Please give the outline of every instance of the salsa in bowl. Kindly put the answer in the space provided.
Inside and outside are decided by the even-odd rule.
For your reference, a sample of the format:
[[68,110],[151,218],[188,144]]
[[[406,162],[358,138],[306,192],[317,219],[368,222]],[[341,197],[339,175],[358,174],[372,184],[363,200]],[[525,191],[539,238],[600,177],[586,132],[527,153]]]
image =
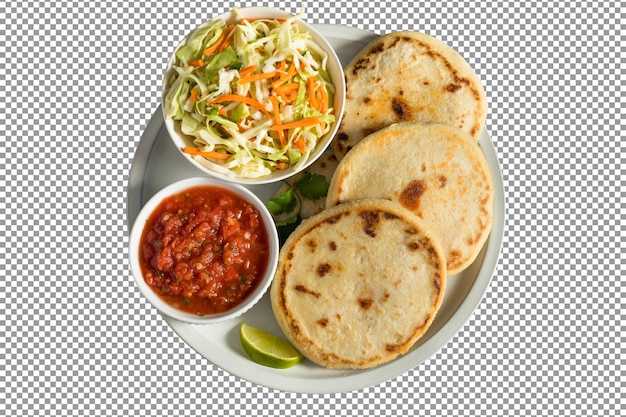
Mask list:
[[197,177],[180,181],[162,189],[142,208],[131,231],[130,240],[130,262],[132,271],[140,291],[161,313],[179,320],[192,323],[212,323],[236,317],[251,308],[263,295],[271,282],[277,263],[279,247],[277,234],[269,213],[258,197],[242,186],[217,179]]
[[259,184],[282,180],[306,168],[323,153],[338,130],[345,102],[345,81],[341,64],[334,50],[324,37],[297,16],[270,8],[252,7],[233,10],[198,26],[180,44],[170,58],[163,79],[162,109],[167,130],[176,147],[188,161],[207,174],[238,183]]

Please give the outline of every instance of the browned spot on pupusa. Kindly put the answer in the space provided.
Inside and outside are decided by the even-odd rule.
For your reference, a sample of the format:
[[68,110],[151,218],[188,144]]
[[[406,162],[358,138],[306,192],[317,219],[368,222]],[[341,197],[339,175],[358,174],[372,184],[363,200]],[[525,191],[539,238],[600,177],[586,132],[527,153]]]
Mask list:
[[368,65],[370,61],[369,57],[364,57],[360,59],[354,64],[352,71],[353,75],[357,76],[361,70],[367,69]]
[[401,121],[408,121],[413,119],[413,113],[410,106],[407,101],[400,97],[393,97],[391,104],[392,110],[396,116],[397,119]]
[[396,219],[399,217],[396,215],[388,212],[384,212],[384,215],[385,219],[394,220],[392,219]]
[[385,346],[385,350],[390,353],[393,353],[400,350],[405,345],[398,343],[400,344],[386,344]]
[[440,277],[437,273],[436,279],[433,280],[433,283],[436,290],[437,294],[438,295],[441,289],[440,282]]
[[334,216],[332,216],[324,220],[326,223],[333,224],[337,223],[341,218],[343,215],[347,215],[349,214],[348,210],[347,212],[338,214]]
[[317,241],[313,239],[309,239],[307,242],[307,245],[310,249],[311,253],[315,252],[316,249],[318,245]]
[[445,175],[441,175],[438,177],[439,183],[440,188],[446,187],[445,186],[447,181],[447,177],[443,176]]
[[367,310],[372,306],[373,302],[373,300],[369,298],[359,298],[358,301],[359,305],[362,309]]
[[359,213],[363,221],[362,224],[363,229],[366,234],[372,237],[376,237],[376,229],[379,223],[380,219],[379,213],[375,211],[368,211],[366,210]]
[[346,142],[350,141],[349,140],[349,135],[342,131],[340,131],[336,136],[335,146],[340,153],[344,154],[348,152],[350,150],[351,146],[346,145]]
[[446,257],[447,261],[447,266],[449,270],[451,270],[461,264],[462,258],[463,253],[459,250],[455,249],[451,249]]
[[365,70],[369,68],[373,68],[375,67],[370,67],[371,59],[375,55],[384,51],[385,47],[382,45],[378,45],[373,48],[366,54],[360,58],[356,62],[353,67],[353,72],[352,70],[353,75],[358,75],[361,70]]
[[384,51],[385,50],[385,46],[383,45],[378,45],[371,49],[371,50],[369,54],[372,55],[376,55],[376,54]]
[[416,251],[420,249],[421,247],[421,246],[420,242],[416,241],[415,241],[408,243],[408,248],[412,251]]
[[317,324],[318,324],[323,327],[326,327],[328,325],[329,321],[327,318],[322,318],[318,320],[317,319]]
[[320,298],[321,296],[322,295],[318,292],[312,290],[303,285],[296,285],[295,288],[296,291],[310,295],[315,296],[313,297]]
[[337,245],[335,241],[331,241],[329,244],[330,249],[334,251],[337,250]]
[[320,277],[323,277],[330,272],[331,272],[332,268],[332,266],[331,265],[327,263],[322,263],[324,264],[320,264],[317,269],[317,272]]
[[362,136],[365,137],[369,136],[369,135],[378,131],[379,129],[376,127],[372,128],[366,128],[362,130]]
[[349,138],[347,134],[343,132],[339,132],[336,137],[338,141],[347,141]]
[[425,181],[419,180],[415,180],[410,182],[401,193],[399,197],[400,203],[405,207],[411,210],[417,210],[420,206],[420,200],[426,189]]
[[[471,80],[461,76],[454,66],[441,54],[433,49],[431,46],[426,43],[413,39],[410,40],[423,49],[424,49],[423,54],[434,60],[438,60],[447,70],[451,75],[453,82],[444,87],[445,91],[452,93],[456,92],[464,87],[476,102],[476,112],[480,112],[480,105],[481,95],[479,91],[479,87]],[[470,135],[475,136],[480,128],[479,124],[477,120],[469,131]]]

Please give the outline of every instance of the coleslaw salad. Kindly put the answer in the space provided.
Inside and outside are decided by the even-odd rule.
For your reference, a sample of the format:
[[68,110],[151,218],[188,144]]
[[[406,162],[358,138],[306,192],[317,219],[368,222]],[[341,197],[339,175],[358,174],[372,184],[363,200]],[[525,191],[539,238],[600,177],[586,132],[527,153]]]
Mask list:
[[297,22],[303,13],[285,19],[267,18],[247,18],[239,15],[236,23],[228,24],[222,17],[199,27],[188,36],[184,44],[176,51],[171,73],[165,81],[164,104],[164,116],[180,123],[180,132],[193,137],[193,146],[185,146],[182,150],[203,165],[223,175],[250,178],[260,178],[277,171],[304,166],[324,135],[329,133],[337,119],[333,105],[336,92],[327,68],[328,55]]

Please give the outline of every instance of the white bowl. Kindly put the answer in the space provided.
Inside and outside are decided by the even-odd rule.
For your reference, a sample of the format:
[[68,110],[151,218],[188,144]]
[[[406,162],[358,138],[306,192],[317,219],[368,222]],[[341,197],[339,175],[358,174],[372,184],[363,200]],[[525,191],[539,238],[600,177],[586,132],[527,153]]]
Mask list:
[[[143,207],[137,217],[130,233],[129,250],[129,256],[132,273],[141,292],[156,309],[163,314],[178,320],[190,323],[203,324],[214,323],[234,318],[241,315],[254,306],[266,292],[272,281],[278,263],[279,243],[277,232],[271,215],[259,198],[243,186],[214,178],[196,177],[179,181],[164,188],[155,194]],[[213,186],[223,188],[235,193],[257,209],[261,215],[268,238],[269,250],[269,256],[265,272],[254,289],[241,303],[222,313],[211,314],[200,316],[180,310],[170,305],[154,292],[144,279],[140,265],[140,242],[144,228],[149,217],[161,202],[167,197],[178,194],[188,189],[197,186]]]
[[[292,176],[306,168],[319,158],[329,145],[337,132],[343,115],[346,91],[345,79],[341,63],[335,51],[328,41],[315,29],[310,25],[298,18],[297,23],[302,31],[310,32],[312,39],[328,54],[327,69],[336,90],[333,105],[336,120],[328,133],[321,138],[316,148],[307,161],[296,169],[292,167],[282,170],[275,171],[269,175],[257,178],[245,178],[240,176],[223,174],[206,166],[195,160],[192,156],[181,151],[186,146],[193,146],[193,137],[183,134],[180,129],[180,122],[170,119],[164,114],[165,126],[175,146],[187,161],[206,174],[229,181],[244,184],[263,184],[280,181]],[[249,8],[240,8],[237,14],[232,11],[221,15],[200,25],[195,29],[209,25],[215,20],[219,18],[223,19],[227,25],[238,21],[240,16],[247,18],[256,18],[287,19],[294,15],[276,9],[263,7],[251,7]],[[170,78],[173,71],[172,67],[176,61],[176,51],[185,44],[189,33],[181,42],[170,57],[164,74],[162,88],[162,104],[167,94],[167,82]],[[162,105],[163,111],[166,106]]]

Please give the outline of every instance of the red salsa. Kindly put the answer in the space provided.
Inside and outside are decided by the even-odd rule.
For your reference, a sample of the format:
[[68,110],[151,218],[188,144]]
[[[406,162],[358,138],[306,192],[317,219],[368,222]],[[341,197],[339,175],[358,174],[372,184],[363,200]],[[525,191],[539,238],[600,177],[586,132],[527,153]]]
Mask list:
[[197,186],[165,199],[151,214],[143,231],[140,247],[140,262],[145,281],[162,299],[175,308],[198,315],[203,315],[223,312],[241,303],[259,282],[267,267],[269,248],[268,238],[260,212],[236,194],[224,188],[212,186]]

